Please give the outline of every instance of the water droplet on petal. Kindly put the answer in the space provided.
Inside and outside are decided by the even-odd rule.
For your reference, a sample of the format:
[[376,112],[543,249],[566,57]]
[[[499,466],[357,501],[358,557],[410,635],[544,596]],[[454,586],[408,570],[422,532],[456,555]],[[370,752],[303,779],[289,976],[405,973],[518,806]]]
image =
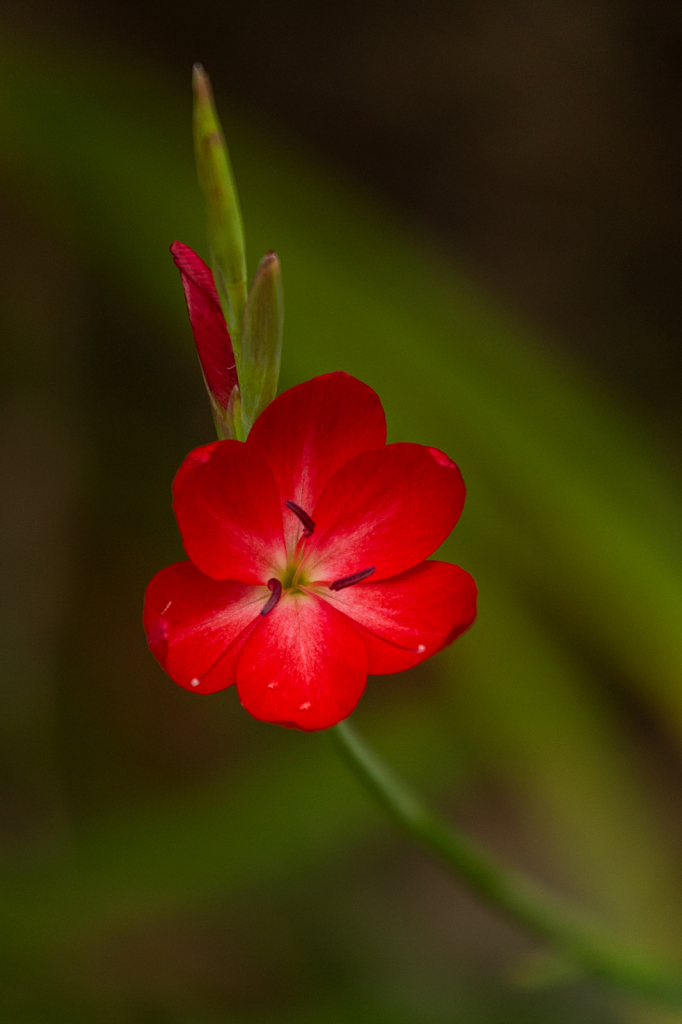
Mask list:
[[269,690],[273,690],[278,689],[280,684],[276,681],[273,681],[269,683],[268,682],[267,687]]
[[416,649],[416,652],[420,654],[425,652],[426,648],[424,644],[419,644]]
[[314,708],[312,702],[308,701],[302,701],[298,707],[300,711],[310,711]]
[[191,679],[190,684],[192,687],[196,687],[200,685],[201,681],[198,677],[195,677]]

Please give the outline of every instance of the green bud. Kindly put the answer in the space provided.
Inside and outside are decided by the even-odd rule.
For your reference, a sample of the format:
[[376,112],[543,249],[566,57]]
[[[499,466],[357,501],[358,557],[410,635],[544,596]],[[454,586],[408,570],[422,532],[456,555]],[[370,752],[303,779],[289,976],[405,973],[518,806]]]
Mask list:
[[204,379],[209,400],[213,420],[217,435],[220,440],[229,439],[245,440],[243,429],[239,388],[235,387],[231,394],[229,402],[226,408],[221,405],[211,391],[204,375]]
[[247,277],[243,228],[239,204],[228,152],[215,109],[209,78],[201,66],[196,63],[193,72],[194,109],[193,113],[195,153],[199,180],[206,199],[209,246],[213,275],[233,347],[238,374],[240,378],[242,322],[247,293]]
[[240,378],[242,405],[242,417],[246,436],[258,415],[275,398],[279,376],[283,329],[283,299],[281,270],[278,256],[271,251],[261,260],[249,293],[244,316],[242,346],[242,360]]

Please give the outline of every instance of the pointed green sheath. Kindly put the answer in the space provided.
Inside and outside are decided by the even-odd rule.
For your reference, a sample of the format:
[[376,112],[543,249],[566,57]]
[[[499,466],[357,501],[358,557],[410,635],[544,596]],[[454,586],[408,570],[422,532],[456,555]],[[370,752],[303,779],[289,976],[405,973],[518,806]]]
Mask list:
[[246,436],[257,417],[276,396],[280,366],[283,330],[283,299],[281,269],[278,257],[274,252],[270,252],[261,260],[250,290],[244,315],[242,343],[242,358],[240,379],[242,400],[242,417]]
[[233,347],[238,374],[241,380],[241,346],[242,322],[247,293],[247,281],[244,239],[241,215],[228,152],[214,106],[210,81],[200,64],[193,68],[193,85],[194,99],[193,120],[195,153],[199,180],[206,199],[208,238],[213,275]]

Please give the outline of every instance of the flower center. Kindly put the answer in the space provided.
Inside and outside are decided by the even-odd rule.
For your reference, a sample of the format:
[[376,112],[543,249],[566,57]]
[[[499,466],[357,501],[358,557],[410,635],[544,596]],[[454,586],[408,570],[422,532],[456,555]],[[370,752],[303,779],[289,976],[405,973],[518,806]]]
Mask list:
[[[287,594],[299,594],[303,592],[301,588],[309,587],[311,581],[300,558],[294,555],[276,580],[277,585],[280,589],[280,595]],[[268,580],[268,586],[272,592],[275,579]]]
[[[301,522],[303,529],[292,557],[279,579],[273,578],[268,581],[268,587],[273,593],[262,609],[261,615],[267,615],[276,605],[284,592],[299,594],[312,584],[302,566],[305,539],[313,535],[316,525],[308,513],[296,503],[288,499],[283,503]],[[339,591],[365,580],[376,571],[375,567],[370,567],[338,579],[327,585],[331,591]]]
[[298,584],[308,582],[302,578],[300,562],[294,561],[288,564],[282,576],[280,577],[282,589],[285,590],[296,588]]

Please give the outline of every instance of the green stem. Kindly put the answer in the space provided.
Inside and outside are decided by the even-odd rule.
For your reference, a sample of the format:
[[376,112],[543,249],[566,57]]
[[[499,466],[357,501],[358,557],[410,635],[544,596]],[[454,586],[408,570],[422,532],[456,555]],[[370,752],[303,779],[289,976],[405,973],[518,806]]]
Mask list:
[[655,998],[676,1006],[682,1006],[682,971],[666,964],[660,956],[642,951],[618,940],[582,912],[521,873],[504,866],[458,829],[443,822],[407,787],[386,767],[349,722],[345,721],[329,731],[346,759],[362,781],[403,829],[434,854],[454,873],[490,904],[552,946],[555,951],[569,960],[587,974],[620,989]]

